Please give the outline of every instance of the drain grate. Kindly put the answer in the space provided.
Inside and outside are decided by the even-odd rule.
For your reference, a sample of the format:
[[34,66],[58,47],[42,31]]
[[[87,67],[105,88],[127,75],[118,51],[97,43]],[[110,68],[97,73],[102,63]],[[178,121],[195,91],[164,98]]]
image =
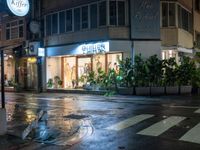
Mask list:
[[63,116],[63,117],[67,119],[75,119],[80,120],[81,119],[88,118],[88,116],[84,115],[70,114],[71,115]]

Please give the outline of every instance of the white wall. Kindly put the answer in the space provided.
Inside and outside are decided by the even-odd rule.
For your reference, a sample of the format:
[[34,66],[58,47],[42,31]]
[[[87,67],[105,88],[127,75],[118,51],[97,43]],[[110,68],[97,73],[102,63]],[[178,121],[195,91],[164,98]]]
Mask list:
[[161,42],[159,41],[134,41],[133,44],[134,42],[133,46],[134,44],[134,51],[135,55],[139,54],[141,53],[143,57],[148,58],[148,57],[156,54],[161,60]]

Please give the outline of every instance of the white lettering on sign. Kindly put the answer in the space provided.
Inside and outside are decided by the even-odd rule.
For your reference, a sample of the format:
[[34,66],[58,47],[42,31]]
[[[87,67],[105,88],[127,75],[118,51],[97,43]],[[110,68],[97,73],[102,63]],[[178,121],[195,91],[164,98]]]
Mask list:
[[80,45],[78,48],[79,52],[83,53],[84,54],[93,54],[104,53],[109,51],[109,42],[98,42],[100,43],[85,44]]
[[30,6],[29,1],[27,0],[7,0],[7,4],[10,10],[14,15],[19,16],[24,16],[28,13]]

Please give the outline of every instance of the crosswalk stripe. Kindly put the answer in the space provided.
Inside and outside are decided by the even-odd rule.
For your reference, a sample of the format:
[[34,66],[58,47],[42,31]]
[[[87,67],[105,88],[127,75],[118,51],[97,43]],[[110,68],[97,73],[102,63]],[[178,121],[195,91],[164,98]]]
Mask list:
[[161,121],[156,123],[149,127],[137,133],[138,134],[143,135],[154,136],[158,136],[166,131],[172,127],[179,123],[185,119],[186,119],[186,117],[176,116],[172,116],[170,117],[169,117]]
[[200,144],[200,123],[198,124],[187,132],[187,133],[182,136],[179,140],[190,142]]
[[140,122],[150,118],[154,116],[155,115],[147,114],[140,114],[142,115],[138,115],[133,117],[120,122],[111,126],[106,128],[108,130],[114,130],[119,131],[123,129],[127,128],[136,124]]
[[199,109],[194,112],[196,113],[200,113],[200,109]]

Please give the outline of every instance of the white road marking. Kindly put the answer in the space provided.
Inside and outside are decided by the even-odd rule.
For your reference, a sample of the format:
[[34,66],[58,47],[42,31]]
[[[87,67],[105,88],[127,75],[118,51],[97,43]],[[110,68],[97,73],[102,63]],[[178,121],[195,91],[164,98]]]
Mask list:
[[149,127],[137,133],[138,134],[143,135],[154,136],[158,136],[160,135],[172,127],[179,123],[185,119],[186,119],[186,117],[176,116],[170,116],[172,117],[168,117],[168,118],[161,121],[157,123],[156,123]]
[[108,130],[114,130],[119,131],[123,129],[127,128],[136,124],[140,122],[150,118],[154,116],[155,115],[147,114],[140,114],[142,115],[138,115],[133,117],[120,122],[111,126],[106,128]]
[[190,142],[200,144],[200,123],[198,124],[187,132],[187,133],[182,136],[179,140]]
[[199,109],[194,112],[196,113],[200,113],[200,109]]

